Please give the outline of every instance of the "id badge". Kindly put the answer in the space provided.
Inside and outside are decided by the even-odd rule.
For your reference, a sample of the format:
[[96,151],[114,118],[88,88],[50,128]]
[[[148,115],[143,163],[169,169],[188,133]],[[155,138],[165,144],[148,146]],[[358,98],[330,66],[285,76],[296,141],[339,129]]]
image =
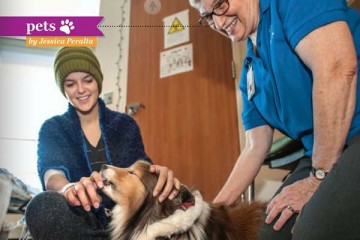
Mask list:
[[255,88],[254,75],[252,66],[250,65],[247,72],[247,90],[248,100],[251,100],[253,96],[255,93]]

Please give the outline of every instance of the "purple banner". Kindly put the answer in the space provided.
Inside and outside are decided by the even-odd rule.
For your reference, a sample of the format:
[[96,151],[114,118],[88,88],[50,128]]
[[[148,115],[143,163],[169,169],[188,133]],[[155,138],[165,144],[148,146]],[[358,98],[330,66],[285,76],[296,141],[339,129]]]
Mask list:
[[79,17],[75,16],[53,17],[27,17],[23,16],[17,17],[8,17],[0,16],[0,36],[103,36],[103,34],[98,28],[98,24],[103,20],[103,16],[89,16]]

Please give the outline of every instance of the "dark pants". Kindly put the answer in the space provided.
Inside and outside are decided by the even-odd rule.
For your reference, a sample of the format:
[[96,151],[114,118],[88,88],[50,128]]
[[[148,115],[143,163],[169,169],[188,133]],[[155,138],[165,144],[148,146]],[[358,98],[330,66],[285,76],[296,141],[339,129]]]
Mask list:
[[[330,172],[320,185],[310,200],[304,207],[299,216],[296,213],[279,232],[275,231],[272,228],[275,221],[269,225],[263,223],[260,239],[275,240],[341,240],[360,239],[360,232],[359,228],[360,222],[360,134],[357,134],[350,142]],[[284,187],[296,181],[309,176],[311,164],[310,158],[303,158],[295,170],[283,184],[277,193]],[[290,232],[293,227],[294,227],[293,236]],[[296,225],[294,226],[296,220]]]
[[30,202],[27,207],[26,214],[26,220],[27,226],[34,240],[94,240],[100,240],[109,239],[107,232],[101,225],[99,221],[92,212],[87,212],[81,207],[70,207],[62,195],[56,192],[50,191],[45,191],[35,196]]

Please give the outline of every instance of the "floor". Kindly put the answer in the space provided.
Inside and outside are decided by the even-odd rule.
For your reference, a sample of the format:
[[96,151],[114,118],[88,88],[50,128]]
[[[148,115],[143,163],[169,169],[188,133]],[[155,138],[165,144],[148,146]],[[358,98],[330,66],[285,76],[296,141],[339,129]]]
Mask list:
[[[22,233],[23,228],[23,224],[22,221],[23,215],[19,214],[7,214],[5,217],[4,221],[6,222],[9,230],[10,230],[7,238],[10,239],[19,239]],[[0,240],[4,240],[2,239],[0,239]]]

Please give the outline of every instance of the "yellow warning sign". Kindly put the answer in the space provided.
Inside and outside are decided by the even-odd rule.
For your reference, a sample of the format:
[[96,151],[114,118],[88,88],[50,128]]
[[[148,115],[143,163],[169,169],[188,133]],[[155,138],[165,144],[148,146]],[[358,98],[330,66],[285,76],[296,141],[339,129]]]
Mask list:
[[178,18],[176,16],[172,23],[170,28],[168,34],[170,34],[180,31],[184,30],[185,28]]

